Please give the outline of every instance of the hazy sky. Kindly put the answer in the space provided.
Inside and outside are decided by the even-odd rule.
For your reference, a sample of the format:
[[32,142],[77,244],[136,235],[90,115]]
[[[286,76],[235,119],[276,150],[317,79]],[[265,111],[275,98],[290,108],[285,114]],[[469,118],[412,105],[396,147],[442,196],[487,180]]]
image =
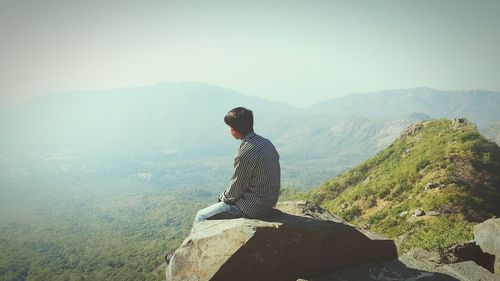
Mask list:
[[17,103],[34,96],[66,91],[150,85],[161,81],[198,81],[215,84],[248,94],[302,106],[350,93],[423,86],[444,90],[461,89],[484,89],[500,91],[500,1],[436,1],[371,1],[141,1],[87,1],[0,0],[0,106]]

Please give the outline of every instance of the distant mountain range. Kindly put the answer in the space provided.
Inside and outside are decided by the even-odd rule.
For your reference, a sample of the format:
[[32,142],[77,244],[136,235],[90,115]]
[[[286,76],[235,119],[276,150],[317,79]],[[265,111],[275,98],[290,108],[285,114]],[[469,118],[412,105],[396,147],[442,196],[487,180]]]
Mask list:
[[188,152],[197,147],[207,148],[206,143],[226,145],[230,144],[230,140],[225,133],[225,125],[222,120],[224,115],[230,108],[243,104],[255,109],[257,118],[269,118],[285,115],[296,110],[294,107],[240,94],[224,88],[198,83],[162,83],[149,87],[107,90],[107,91],[76,92],[64,94],[56,94],[37,98],[8,110],[3,111],[0,126],[9,137],[1,139],[2,152],[8,151],[16,153],[31,152],[47,153],[60,151],[64,149],[88,150],[108,153],[112,151],[175,150]]
[[230,176],[231,158],[239,143],[231,138],[223,121],[224,114],[233,107],[246,106],[254,111],[256,132],[271,139],[281,154],[284,184],[305,188],[310,187],[342,172],[379,151],[394,140],[402,129],[412,123],[431,118],[448,117],[465,117],[482,127],[490,126],[500,119],[500,93],[485,91],[443,92],[426,88],[384,91],[375,93],[350,95],[323,102],[305,109],[246,95],[217,86],[191,82],[173,83],[166,82],[146,87],[57,94],[37,98],[23,104],[0,111],[0,128],[3,136],[0,140],[0,154],[3,166],[20,157],[39,157],[36,159],[79,163],[88,162],[87,169],[98,162],[99,170],[113,169],[122,177],[140,174],[139,178],[145,178],[160,186],[180,186],[185,185],[219,189],[220,181]]
[[369,93],[355,94],[342,97],[319,103],[311,107],[310,110],[320,113],[329,114],[335,116],[342,116],[359,115],[368,118],[388,118],[417,113],[424,113],[434,118],[445,118],[452,119],[458,117],[465,117],[480,127],[483,128],[491,125],[498,121],[500,116],[500,93],[496,92],[479,90],[457,91],[440,91],[424,87],[416,88],[391,90]]

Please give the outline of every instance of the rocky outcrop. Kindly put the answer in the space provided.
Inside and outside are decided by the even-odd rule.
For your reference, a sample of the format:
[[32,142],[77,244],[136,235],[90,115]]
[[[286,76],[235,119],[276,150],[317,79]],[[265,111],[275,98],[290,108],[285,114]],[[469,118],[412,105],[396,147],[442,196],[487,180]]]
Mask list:
[[300,278],[310,278],[341,269],[369,263],[380,262],[397,258],[396,248],[393,241],[384,239],[366,232],[362,232],[340,220],[314,204],[303,202],[286,202],[280,204],[274,214],[267,221],[248,219],[214,220],[198,223],[173,256],[166,270],[167,280],[198,280],[296,280]]
[[491,268],[495,274],[500,275],[500,217],[495,219],[490,219],[482,223],[477,225],[474,229],[474,239],[475,243],[479,246],[484,253],[491,255]]
[[437,281],[500,281],[500,277],[493,274],[484,268],[471,261],[465,261],[448,264],[442,263],[441,258],[439,253],[414,248],[397,259],[377,264],[368,264],[327,274],[322,276],[301,281],[381,281],[394,280],[414,280]]

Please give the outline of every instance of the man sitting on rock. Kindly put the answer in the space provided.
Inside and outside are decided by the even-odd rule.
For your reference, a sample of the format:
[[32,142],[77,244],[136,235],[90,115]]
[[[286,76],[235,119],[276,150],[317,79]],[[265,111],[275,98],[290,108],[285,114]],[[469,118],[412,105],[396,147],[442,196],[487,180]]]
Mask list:
[[237,107],[228,112],[224,118],[224,122],[229,126],[230,134],[236,139],[242,140],[240,146],[236,153],[234,160],[234,172],[229,185],[219,197],[218,202],[201,210],[196,214],[195,223],[209,219],[225,219],[245,217],[252,218],[263,218],[268,215],[276,203],[279,196],[280,186],[280,172],[279,155],[274,146],[269,140],[260,136],[253,131],[253,116],[252,111],[243,107]]

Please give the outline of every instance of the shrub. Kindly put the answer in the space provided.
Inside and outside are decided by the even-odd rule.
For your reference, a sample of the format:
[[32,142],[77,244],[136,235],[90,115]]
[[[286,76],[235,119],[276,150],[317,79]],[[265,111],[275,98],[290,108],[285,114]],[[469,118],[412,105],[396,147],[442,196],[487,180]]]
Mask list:
[[476,131],[472,131],[472,130],[470,131],[466,131],[460,135],[460,140],[465,141],[469,141],[477,139],[480,136],[478,132]]
[[372,225],[374,224],[378,224],[385,216],[385,215],[387,215],[382,212],[378,212],[368,218],[368,223]]
[[343,212],[343,217],[346,221],[350,221],[357,217],[359,217],[362,213],[361,209],[359,208],[360,207],[354,206],[348,209]]
[[419,161],[416,165],[416,170],[417,172],[423,169],[429,165],[430,163],[431,162],[427,159],[423,159]]
[[486,165],[492,162],[491,156],[490,152],[485,152],[487,153],[483,153],[482,156],[481,162]]

